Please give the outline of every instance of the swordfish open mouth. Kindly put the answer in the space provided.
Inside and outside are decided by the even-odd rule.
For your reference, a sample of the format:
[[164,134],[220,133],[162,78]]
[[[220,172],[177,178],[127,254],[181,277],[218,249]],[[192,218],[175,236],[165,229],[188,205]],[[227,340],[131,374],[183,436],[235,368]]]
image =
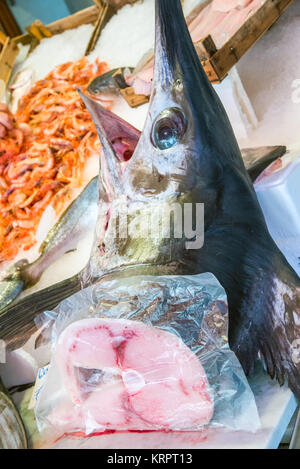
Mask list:
[[[137,146],[141,133],[140,131],[118,116],[105,108],[94,98],[89,95],[85,94],[79,89],[77,89],[78,92],[85,104],[95,125],[101,142],[103,147],[101,158],[101,167],[102,175],[105,181],[105,167],[110,168],[118,174],[120,168],[124,171],[127,163],[132,157]],[[105,182],[109,184],[109,177]]]

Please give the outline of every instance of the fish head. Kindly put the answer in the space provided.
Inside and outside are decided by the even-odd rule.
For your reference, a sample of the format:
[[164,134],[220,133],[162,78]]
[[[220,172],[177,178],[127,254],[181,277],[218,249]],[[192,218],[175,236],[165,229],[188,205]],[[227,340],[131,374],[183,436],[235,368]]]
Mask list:
[[[190,36],[179,0],[156,0],[156,33],[153,83],[148,113],[142,134],[136,136],[136,145],[131,157],[123,165],[115,150],[105,116],[98,103],[88,97],[82,96],[95,122],[102,145],[100,184],[102,199],[115,204],[116,210],[108,209],[105,216],[101,214],[102,224],[97,233],[97,246],[92,257],[101,251],[101,267],[93,270],[101,272],[127,265],[182,263],[182,259],[187,255],[187,237],[183,231],[181,238],[178,233],[185,223],[185,207],[198,204],[204,206],[205,217],[200,216],[203,236],[216,221],[217,215],[223,217],[224,188],[228,189],[227,205],[231,210],[230,218],[238,203],[237,193],[245,192],[245,197],[255,197],[252,185],[246,171],[236,139],[226,113],[199,60]],[[109,228],[117,223],[113,213],[119,213],[122,199],[130,208],[129,224],[136,226],[146,226],[152,214],[164,213],[174,206],[181,209],[183,215],[177,214],[177,223],[182,226],[175,226],[175,216],[172,212],[173,230],[169,231],[170,217],[166,216],[159,219],[158,228],[154,236],[146,236],[138,242],[131,235],[119,243],[112,236]],[[190,225],[194,226],[197,211],[195,207]],[[201,251],[202,243],[196,243],[197,249]],[[197,262],[202,254],[197,252]],[[221,183],[227,177],[226,185]],[[204,261],[203,270],[207,269]],[[164,236],[167,231],[170,235]]]
[[129,68],[122,67],[115,69],[111,70],[93,79],[89,84],[87,90],[94,97],[106,95],[114,95],[118,94],[120,90],[126,88],[128,86],[125,80],[125,75],[129,74],[133,72],[133,68],[127,67]]

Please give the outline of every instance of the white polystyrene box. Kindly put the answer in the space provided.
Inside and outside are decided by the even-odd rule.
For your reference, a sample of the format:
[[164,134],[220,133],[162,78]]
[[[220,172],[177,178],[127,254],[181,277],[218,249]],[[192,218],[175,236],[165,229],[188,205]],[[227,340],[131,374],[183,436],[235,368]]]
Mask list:
[[300,152],[292,162],[282,169],[272,173],[255,183],[255,188],[259,202],[263,210],[268,227],[271,234],[274,239],[279,239],[300,236]]

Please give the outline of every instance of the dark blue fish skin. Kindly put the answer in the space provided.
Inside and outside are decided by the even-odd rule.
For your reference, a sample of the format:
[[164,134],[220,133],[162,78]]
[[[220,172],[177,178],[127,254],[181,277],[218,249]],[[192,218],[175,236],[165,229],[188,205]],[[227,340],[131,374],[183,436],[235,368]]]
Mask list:
[[184,85],[184,97],[190,110],[194,134],[192,149],[193,171],[197,171],[198,183],[196,199],[205,203],[205,240],[204,247],[196,253],[191,251],[185,253],[183,263],[187,272],[193,270],[198,273],[208,271],[213,272],[225,288],[228,296],[230,316],[230,325],[229,334],[231,347],[236,353],[247,373],[251,372],[259,351],[265,362],[269,373],[282,384],[286,376],[292,390],[300,399],[300,367],[294,350],[300,337],[300,280],[276,246],[269,233],[252,184],[244,166],[240,152],[230,124],[223,107],[209,82],[198,58],[187,29],[179,0],[156,0],[158,26],[160,30],[162,57],[160,73],[164,78],[166,87],[172,87],[175,79],[181,79]]
[[[212,271],[227,291],[230,313],[229,336],[231,347],[237,355],[246,373],[251,372],[259,354],[265,362],[269,374],[282,384],[286,378],[292,390],[300,399],[300,365],[295,348],[300,338],[300,280],[276,246],[269,233],[250,178],[245,168],[240,151],[230,123],[222,104],[207,77],[199,60],[186,25],[180,0],[156,0],[156,43],[153,87],[149,110],[145,126],[133,155],[118,182],[128,201],[137,200],[147,203],[161,201],[166,202],[172,198],[181,201],[205,204],[205,237],[203,249],[187,250],[180,241],[153,247],[158,250],[157,258],[131,258],[128,252],[134,252],[133,245],[129,244],[121,249],[114,245],[101,265],[101,254],[92,271],[101,277],[110,264],[114,274],[147,273],[156,275],[163,274],[195,274]],[[153,130],[160,116],[167,111],[175,108],[184,115],[187,125],[177,144],[161,150],[153,142]],[[119,174],[118,165],[100,118],[101,112],[97,112],[97,105],[87,97],[83,98],[95,122],[106,155],[107,167],[114,168],[111,175]],[[97,258],[97,245],[92,257]]]

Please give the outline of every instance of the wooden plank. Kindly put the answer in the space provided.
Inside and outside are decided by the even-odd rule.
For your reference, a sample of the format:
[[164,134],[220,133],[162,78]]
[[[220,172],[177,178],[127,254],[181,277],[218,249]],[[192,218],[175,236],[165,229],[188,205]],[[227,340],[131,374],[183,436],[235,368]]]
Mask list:
[[8,36],[13,37],[21,33],[21,30],[17,22],[8,5],[7,4],[6,0],[0,0],[0,21],[4,29],[4,30]]
[[205,72],[206,72],[207,76],[212,84],[219,84],[220,82],[219,76],[214,67],[213,64],[210,59],[203,59],[205,60],[201,60],[201,62]]
[[[77,12],[74,14],[64,18],[58,20],[47,25],[47,28],[53,35],[61,33],[69,29],[75,28],[83,24],[88,24],[96,22],[99,15],[99,10],[98,6],[94,5],[92,6]],[[30,44],[31,40],[30,34],[26,33],[14,38],[15,43],[22,43],[23,45]]]
[[260,38],[279,18],[292,2],[294,0],[267,0],[242,26],[239,31],[222,46],[210,60],[211,61],[211,65],[217,74],[219,81],[222,81],[226,76],[230,70],[238,61]]
[[98,0],[97,3],[99,10],[98,18],[95,25],[94,30],[85,51],[85,55],[87,55],[94,49],[97,42],[103,29],[115,13],[116,10],[107,3],[102,2],[102,0]]
[[130,107],[134,108],[146,103],[149,102],[149,97],[141,94],[137,95],[132,87],[127,87],[129,88],[121,89],[120,92],[121,94],[125,100],[126,100]]
[[49,29],[39,20],[36,20],[29,26],[25,28],[28,32],[31,38],[30,44],[30,48],[28,54],[30,54],[40,42],[43,39],[52,37],[53,35]]
[[7,39],[7,37],[1,30],[0,33],[0,44],[3,46],[5,43]]
[[210,34],[206,38],[194,44],[197,52],[198,57],[202,60],[212,57],[217,51],[217,48]]
[[2,97],[6,86],[9,80],[14,63],[19,51],[18,47],[12,39],[7,38],[5,43],[1,51],[0,56],[0,100]]
[[[115,6],[111,3],[107,2],[107,0],[94,0],[94,1],[98,7],[99,11],[98,17],[95,26],[94,30],[86,49],[85,54],[86,56],[94,49],[97,42],[103,29],[112,17],[118,10],[120,8],[123,6],[122,1],[119,6]],[[139,0],[129,0],[127,3],[132,5]]]
[[27,45],[31,43],[32,38],[30,34],[26,33],[23,34],[18,36],[17,36],[13,38],[14,42],[17,44]]
[[35,20],[30,26],[26,27],[26,29],[30,35],[34,36],[39,41],[46,37],[52,37],[53,35],[49,29],[45,26],[43,24],[40,20]]

